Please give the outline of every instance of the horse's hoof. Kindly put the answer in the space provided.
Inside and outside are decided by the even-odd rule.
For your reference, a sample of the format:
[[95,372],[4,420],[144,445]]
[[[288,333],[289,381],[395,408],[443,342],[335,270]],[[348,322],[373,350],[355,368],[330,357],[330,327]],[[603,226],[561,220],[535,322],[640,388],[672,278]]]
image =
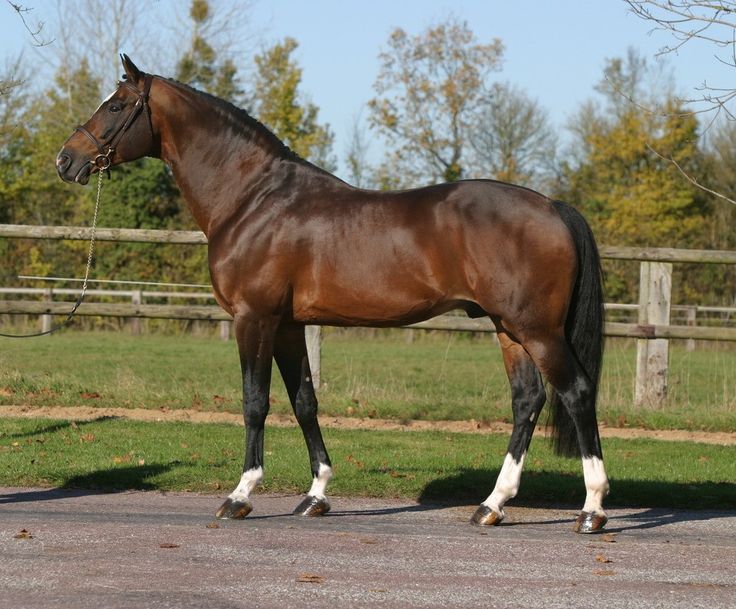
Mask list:
[[577,518],[573,527],[573,532],[585,534],[594,533],[601,531],[609,520],[605,515],[588,512],[581,512]]
[[330,511],[331,507],[326,499],[319,499],[313,496],[307,496],[296,508],[293,513],[302,516],[320,516],[325,514]]
[[504,519],[505,515],[495,511],[483,504],[481,504],[473,515],[470,520],[471,524],[479,526],[493,526],[499,524]]
[[252,511],[253,507],[249,501],[238,501],[228,498],[219,509],[216,514],[216,518],[221,519],[243,519]]

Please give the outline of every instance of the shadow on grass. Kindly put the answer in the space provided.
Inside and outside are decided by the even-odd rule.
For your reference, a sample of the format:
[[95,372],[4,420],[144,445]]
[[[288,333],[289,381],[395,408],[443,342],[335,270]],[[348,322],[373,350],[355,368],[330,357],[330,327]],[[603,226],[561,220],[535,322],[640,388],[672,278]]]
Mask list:
[[154,465],[120,467],[98,470],[81,475],[73,476],[56,488],[26,491],[16,493],[0,494],[0,504],[43,501],[119,492],[126,490],[155,490],[159,488],[157,484],[148,480],[172,469],[173,464]]
[[54,421],[45,426],[24,432],[9,434],[5,437],[16,439],[44,435],[49,435],[65,429],[76,429],[92,423],[96,423],[109,420],[116,420],[120,417],[106,416],[102,416],[91,420],[78,420],[80,421],[64,420]]
[[[611,493],[606,503],[610,507],[679,509],[696,510],[733,510],[736,505],[736,484],[721,482],[682,483],[623,479],[611,479]],[[527,472],[522,477],[519,494],[512,504],[526,507],[563,506],[579,510],[585,499],[584,483],[581,476],[544,472]],[[431,481],[425,486],[418,499],[420,504],[466,505],[483,501],[493,489],[498,471],[484,469],[464,469],[459,474]]]

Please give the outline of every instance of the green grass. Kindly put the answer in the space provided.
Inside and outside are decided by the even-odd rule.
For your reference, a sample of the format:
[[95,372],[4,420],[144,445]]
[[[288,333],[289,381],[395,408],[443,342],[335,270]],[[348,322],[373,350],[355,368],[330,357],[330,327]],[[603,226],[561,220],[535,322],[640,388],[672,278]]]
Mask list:
[[[0,419],[0,485],[104,489],[139,489],[229,491],[237,484],[242,466],[243,428],[219,424],[146,423],[117,419],[77,422],[43,419]],[[427,503],[441,500],[459,503],[480,503],[492,488],[506,448],[506,436],[418,432],[347,431],[328,429],[324,431],[336,475],[329,493],[336,495],[413,498]],[[613,484],[609,505],[646,507],[733,508],[736,503],[736,462],[733,458],[733,448],[699,444],[635,440],[606,440],[606,464]],[[579,506],[585,500],[579,460],[554,457],[546,441],[533,442],[517,504],[561,504]],[[265,492],[306,492],[311,478],[302,434],[295,429],[267,429]]]
[[[0,404],[76,405],[241,411],[240,377],[236,346],[211,338],[187,336],[133,336],[111,332],[67,332],[47,338],[19,341],[0,341]],[[413,333],[414,341],[408,343],[409,331],[328,330],[323,345],[322,377],[325,385],[319,394],[321,413],[328,415],[406,419],[511,421],[510,395],[498,348],[489,337],[476,338],[456,333]],[[689,353],[676,344],[671,350],[670,400],[660,409],[638,408],[633,405],[635,347],[632,341],[610,341],[605,356],[599,403],[599,418],[610,426],[720,430],[736,430],[736,349],[705,347]],[[291,412],[281,381],[275,372],[272,387],[272,412]]]

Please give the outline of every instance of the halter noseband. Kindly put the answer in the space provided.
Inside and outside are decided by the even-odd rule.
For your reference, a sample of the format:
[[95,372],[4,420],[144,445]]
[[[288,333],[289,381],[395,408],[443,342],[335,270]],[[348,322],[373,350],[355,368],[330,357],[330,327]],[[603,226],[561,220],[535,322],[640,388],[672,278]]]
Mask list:
[[87,137],[95,146],[99,153],[94,160],[89,162],[94,165],[101,171],[107,171],[111,165],[111,157],[114,153],[117,146],[122,137],[142,111],[147,115],[149,127],[152,139],[154,138],[150,109],[148,102],[152,79],[151,75],[145,74],[143,91],[139,90],[136,86],[124,80],[119,82],[117,86],[124,86],[133,91],[138,98],[126,119],[105,142],[101,142],[89,131],[81,124],[74,129]]

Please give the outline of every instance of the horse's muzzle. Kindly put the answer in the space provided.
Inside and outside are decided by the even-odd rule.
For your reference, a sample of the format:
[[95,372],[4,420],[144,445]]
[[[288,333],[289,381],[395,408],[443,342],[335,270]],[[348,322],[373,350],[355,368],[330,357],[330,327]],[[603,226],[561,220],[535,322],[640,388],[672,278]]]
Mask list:
[[75,163],[72,155],[62,149],[56,159],[56,167],[58,175],[63,181],[71,183],[78,183],[84,185],[88,183],[92,168],[89,162],[84,162],[81,164]]

